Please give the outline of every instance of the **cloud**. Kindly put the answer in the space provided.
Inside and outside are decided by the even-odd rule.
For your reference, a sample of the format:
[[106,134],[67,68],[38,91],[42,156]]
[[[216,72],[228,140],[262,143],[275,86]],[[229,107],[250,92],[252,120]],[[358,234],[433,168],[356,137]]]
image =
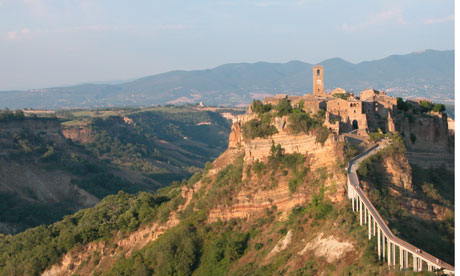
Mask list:
[[397,23],[399,25],[405,25],[408,23],[404,19],[402,12],[402,10],[390,10],[381,12],[373,15],[363,22],[359,24],[354,25],[350,25],[346,23],[342,24],[341,28],[342,30],[351,32],[353,31],[357,31],[370,28],[375,26],[389,22]]
[[445,17],[439,18],[431,18],[424,21],[424,24],[436,24],[449,22],[453,22],[455,18],[454,19],[454,15],[450,15]]
[[18,31],[14,30],[7,32],[6,40],[13,41],[24,38],[30,35],[31,33],[30,29],[28,28],[23,28],[22,30]]
[[17,35],[16,31],[9,31],[7,34],[7,40],[15,40],[17,39]]

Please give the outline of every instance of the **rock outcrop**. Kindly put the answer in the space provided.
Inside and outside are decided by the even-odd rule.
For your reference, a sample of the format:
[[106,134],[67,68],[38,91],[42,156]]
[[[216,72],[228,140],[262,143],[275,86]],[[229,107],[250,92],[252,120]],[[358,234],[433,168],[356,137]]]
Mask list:
[[[271,153],[272,146],[280,143],[284,154],[300,153],[305,156],[306,162],[305,166],[309,167],[310,172],[314,172],[318,169],[324,169],[330,176],[325,182],[325,186],[329,187],[328,198],[333,201],[342,201],[345,191],[346,177],[339,171],[334,171],[337,167],[338,162],[342,159],[343,145],[338,136],[331,134],[324,144],[317,142],[314,133],[308,134],[295,134],[291,132],[288,126],[287,116],[274,118],[272,122],[279,132],[267,138],[244,139],[242,129],[244,123],[257,117],[254,113],[238,116],[233,125],[229,140],[229,149],[213,163],[213,167],[223,168],[222,164],[234,159],[237,154],[244,155],[244,163],[247,168],[256,161],[267,162]],[[287,213],[294,207],[305,202],[310,196],[305,189],[292,193],[289,188],[290,175],[276,175],[274,185],[263,184],[259,185],[253,184],[260,182],[269,182],[269,179],[258,180],[253,174],[251,179],[247,179],[251,185],[244,185],[233,199],[232,203],[228,205],[223,204],[211,210],[208,218],[209,222],[220,220],[226,221],[235,218],[250,218],[259,214],[268,208],[276,207],[277,211]],[[244,173],[243,180],[247,177]]]
[[82,143],[88,143],[93,141],[94,132],[93,132],[91,128],[83,127],[80,127],[76,128],[67,128],[62,130],[63,135],[68,139]]

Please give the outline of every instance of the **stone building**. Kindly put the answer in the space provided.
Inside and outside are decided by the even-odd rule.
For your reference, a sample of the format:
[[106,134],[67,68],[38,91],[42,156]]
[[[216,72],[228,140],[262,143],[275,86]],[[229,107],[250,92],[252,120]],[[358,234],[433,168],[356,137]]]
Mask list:
[[273,97],[266,97],[263,102],[275,105],[282,99],[288,99],[294,107],[298,106],[300,101],[303,100],[303,109],[311,114],[315,114],[320,110],[324,110],[326,115],[326,120],[325,124],[330,130],[339,134],[348,132],[355,131],[360,135],[366,135],[370,132],[380,131],[387,132],[392,132],[396,130],[394,119],[396,115],[397,99],[388,95],[384,92],[372,89],[364,90],[356,97],[351,93],[347,93],[345,89],[340,88],[336,88],[329,93],[325,93],[324,88],[324,67],[317,65],[313,67],[313,93],[300,96],[288,96],[284,94],[278,94]]

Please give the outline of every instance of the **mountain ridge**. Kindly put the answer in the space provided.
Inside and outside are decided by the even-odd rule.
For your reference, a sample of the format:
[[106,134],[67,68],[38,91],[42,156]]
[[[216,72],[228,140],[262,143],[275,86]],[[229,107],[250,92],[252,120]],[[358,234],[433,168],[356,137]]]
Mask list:
[[[254,98],[261,98],[262,95],[279,93],[295,95],[300,95],[311,92],[311,63],[295,60],[284,63],[257,62],[253,63],[228,63],[210,69],[196,70],[176,70],[144,77],[118,84],[107,84],[89,83],[63,87],[57,87],[19,91],[0,91],[2,98],[0,106],[11,108],[44,108],[49,109],[89,107],[94,108],[112,106],[138,106],[203,102],[209,105],[238,106],[247,105]],[[424,97],[437,102],[452,103],[454,99],[454,50],[439,51],[435,50],[426,50],[420,53],[413,53],[402,55],[392,55],[382,59],[352,63],[338,57],[327,59],[319,63],[325,67],[325,89],[330,90],[339,87],[356,92],[371,88],[387,91],[390,95],[403,98]]]

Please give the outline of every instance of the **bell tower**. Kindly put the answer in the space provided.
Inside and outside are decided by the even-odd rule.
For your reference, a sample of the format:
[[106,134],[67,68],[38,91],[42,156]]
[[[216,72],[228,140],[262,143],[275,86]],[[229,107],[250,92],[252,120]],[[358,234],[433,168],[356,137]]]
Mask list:
[[324,77],[323,79],[324,71],[324,67],[319,65],[317,65],[313,67],[313,94],[316,95],[324,95]]

